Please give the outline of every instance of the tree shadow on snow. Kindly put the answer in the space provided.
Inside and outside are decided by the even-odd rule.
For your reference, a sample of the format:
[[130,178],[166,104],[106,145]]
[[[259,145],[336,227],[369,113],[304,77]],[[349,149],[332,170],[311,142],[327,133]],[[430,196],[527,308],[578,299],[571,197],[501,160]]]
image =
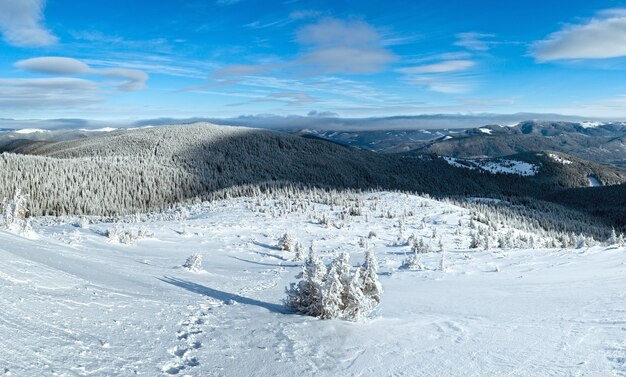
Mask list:
[[266,263],[249,260],[247,259],[234,256],[230,257],[238,260],[250,263],[264,266],[279,267],[298,267],[301,265],[295,264],[278,264]]
[[252,241],[253,244],[257,246],[258,246],[271,250],[279,250],[279,248],[275,246],[271,245],[256,241]]
[[266,309],[271,312],[282,314],[291,313],[281,305],[260,301],[239,295],[218,290],[211,288],[186,280],[184,280],[168,276],[164,276],[163,278],[156,278],[164,282],[187,290],[194,293],[210,297],[217,300],[222,301],[226,306],[234,302],[241,304],[257,306]]

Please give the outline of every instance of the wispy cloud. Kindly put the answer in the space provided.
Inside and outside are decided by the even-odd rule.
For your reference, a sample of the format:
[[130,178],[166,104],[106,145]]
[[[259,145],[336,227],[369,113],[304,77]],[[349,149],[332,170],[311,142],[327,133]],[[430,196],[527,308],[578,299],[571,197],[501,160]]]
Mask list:
[[98,75],[115,79],[122,79],[122,82],[112,83],[121,91],[136,91],[144,88],[149,77],[145,72],[137,70],[121,68],[97,69],[91,67],[79,60],[65,57],[39,57],[19,61],[15,63],[15,66],[26,71],[50,75],[87,75],[85,74]]
[[43,25],[43,11],[45,4],[45,0],[2,0],[0,3],[0,28],[5,42],[11,45],[21,47],[35,47],[46,46],[55,44],[59,39],[49,30]]
[[584,23],[567,25],[560,30],[549,35],[543,40],[535,42],[531,47],[531,55],[541,62],[568,59],[595,59],[612,58],[626,56],[626,9],[613,9],[600,12],[593,18]]
[[295,39],[301,47],[301,51],[295,59],[277,63],[249,65],[234,64],[220,68],[212,73],[212,78],[225,80],[227,76],[232,80],[238,77],[264,73],[280,70],[282,74],[308,75],[327,74],[368,74],[382,71],[392,62],[398,58],[383,46],[383,39],[376,29],[363,21],[344,21],[332,18],[326,18],[315,23],[303,27],[297,33]]
[[426,76],[412,76],[406,79],[409,83],[427,87],[430,91],[447,94],[455,94],[466,93],[470,91],[473,86],[465,80],[460,80],[448,77]]
[[472,82],[468,78],[465,72],[476,66],[476,62],[469,60],[445,60],[439,62],[423,65],[399,68],[398,72],[406,74],[406,81],[412,84],[426,87],[430,91],[447,94],[456,94],[469,92],[472,87]]
[[407,73],[443,73],[463,71],[473,67],[477,64],[473,61],[469,60],[449,60],[436,63],[425,65],[420,66],[406,67],[399,69],[400,72]]
[[58,77],[53,78],[30,78],[26,79],[20,78],[0,79],[0,108],[7,109],[30,109],[53,108],[64,106],[73,107],[78,107],[92,104],[104,101],[99,95],[99,88],[98,84],[89,80],[76,78]]
[[491,39],[495,36],[493,34],[489,34],[473,32],[466,32],[462,33],[456,34],[457,41],[453,44],[456,46],[463,47],[469,50],[476,51],[486,51],[490,49],[495,42]]

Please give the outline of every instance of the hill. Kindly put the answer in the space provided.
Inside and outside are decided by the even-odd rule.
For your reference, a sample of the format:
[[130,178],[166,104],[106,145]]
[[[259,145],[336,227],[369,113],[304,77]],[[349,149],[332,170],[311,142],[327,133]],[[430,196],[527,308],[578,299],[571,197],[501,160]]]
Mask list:
[[467,130],[460,133],[424,143],[422,146],[413,149],[413,153],[434,153],[440,155],[467,158],[490,157],[500,157],[520,153],[547,150],[557,151],[569,154],[585,159],[626,169],[626,123],[585,123],[525,121],[514,126],[506,127],[496,125]]
[[[429,154],[414,155],[380,154],[325,141],[274,131],[198,123],[191,125],[178,125],[100,133],[76,140],[39,142],[21,145],[20,150],[23,154],[5,153],[0,156],[0,196],[10,196],[18,189],[30,194],[31,210],[34,215],[90,214],[95,215],[117,215],[158,210],[183,202],[221,198],[289,185],[338,189],[385,189],[427,193],[439,197],[487,196],[492,197],[530,197],[541,199],[546,195],[565,189],[589,186],[589,176],[606,185],[626,182],[626,175],[600,165],[562,155],[571,164],[563,164],[552,158],[529,155],[512,156],[511,159],[535,166],[538,174],[524,176],[515,172],[466,168]],[[493,160],[492,164],[510,163]]]

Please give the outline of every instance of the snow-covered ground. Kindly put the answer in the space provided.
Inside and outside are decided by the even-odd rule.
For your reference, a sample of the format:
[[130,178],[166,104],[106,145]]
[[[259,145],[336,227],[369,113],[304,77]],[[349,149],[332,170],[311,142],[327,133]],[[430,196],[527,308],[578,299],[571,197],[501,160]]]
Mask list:
[[[276,206],[271,200],[235,199],[206,205],[177,219],[120,225],[129,229],[144,228],[155,235],[131,245],[110,243],[104,234],[115,224],[94,224],[84,228],[71,223],[36,221],[34,228],[40,238],[34,241],[0,231],[0,373],[16,376],[127,376],[132,375],[255,376],[603,376],[626,376],[626,248],[604,247],[570,250],[469,250],[469,210],[417,196],[391,193],[360,194],[362,215],[340,216],[343,206],[315,204],[315,208],[299,209],[297,200]],[[316,319],[287,312],[281,305],[285,287],[301,269],[301,262],[292,262],[293,253],[276,249],[277,239],[287,231],[307,247],[311,240],[326,261],[343,251],[350,252],[353,265],[362,262],[363,250],[358,239],[376,233],[368,240],[380,262],[380,278],[384,291],[376,317],[364,323]],[[443,238],[446,272],[439,270],[442,253],[423,254],[424,271],[399,270],[411,246],[396,246],[402,216],[405,236],[414,234],[428,243]],[[194,273],[179,267],[195,251],[204,257],[203,271]],[[316,220],[325,217],[327,226]]]
[[522,176],[535,176],[539,171],[540,167],[536,165],[524,161],[504,159],[494,160],[470,159],[462,159],[451,157],[443,157],[446,162],[452,166],[474,170],[475,169],[483,170],[492,174],[514,174]]
[[549,153],[548,156],[555,161],[564,165],[572,164],[572,161],[566,159],[559,156],[555,154]]
[[591,176],[588,177],[589,185],[591,187],[599,187],[603,186],[601,182],[595,177]]

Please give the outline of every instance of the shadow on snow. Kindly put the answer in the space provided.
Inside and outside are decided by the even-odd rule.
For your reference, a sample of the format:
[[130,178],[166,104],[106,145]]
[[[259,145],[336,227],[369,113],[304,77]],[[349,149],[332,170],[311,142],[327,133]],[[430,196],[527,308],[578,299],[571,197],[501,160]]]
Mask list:
[[257,306],[268,310],[275,313],[286,314],[291,313],[289,310],[285,309],[282,305],[274,304],[249,298],[240,295],[214,289],[186,280],[184,280],[168,276],[164,276],[163,278],[156,278],[162,281],[169,284],[185,289],[190,292],[206,296],[221,301],[227,305],[231,302],[236,302],[241,304]]

